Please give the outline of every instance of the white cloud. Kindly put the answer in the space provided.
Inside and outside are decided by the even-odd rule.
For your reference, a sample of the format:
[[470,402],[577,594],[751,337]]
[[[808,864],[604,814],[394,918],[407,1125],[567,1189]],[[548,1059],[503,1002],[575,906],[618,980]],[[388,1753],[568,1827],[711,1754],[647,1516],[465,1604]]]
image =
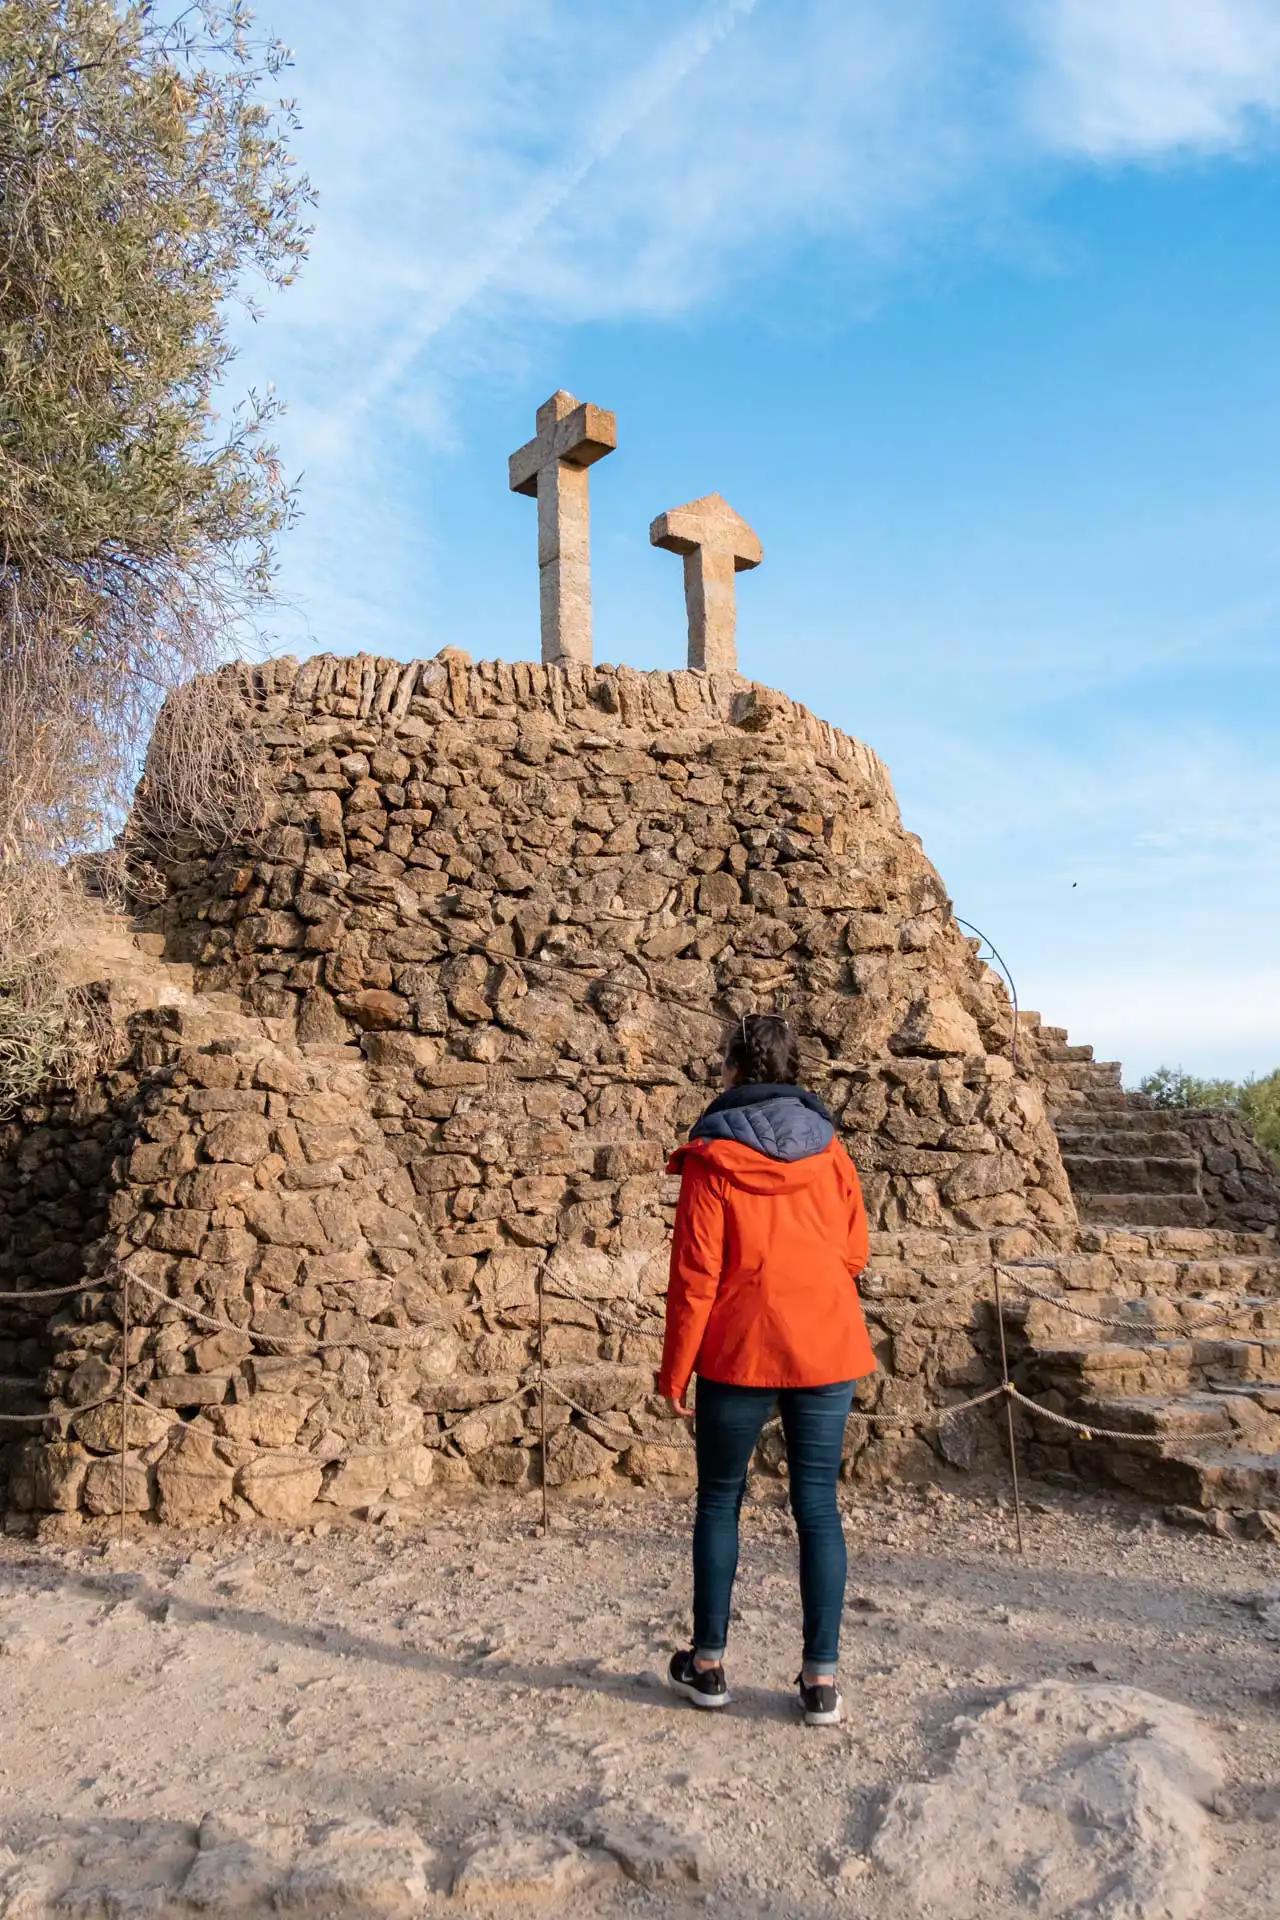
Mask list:
[[[456,560],[431,544],[438,473],[465,471],[471,393],[553,357],[558,329],[594,322],[678,326],[757,287],[782,284],[798,253],[820,254],[828,279],[871,289],[939,244],[952,255],[1025,238],[1045,165],[1158,163],[1197,152],[1239,151],[1270,133],[1280,101],[1280,0],[633,0],[383,0],[373,9],[334,0],[262,0],[270,25],[296,44],[303,160],[321,193],[313,255],[301,279],[244,338],[240,385],[272,379],[289,404],[282,444],[288,465],[306,468],[301,526],[284,542],[285,636],[297,650],[428,652],[449,637],[488,648],[499,636],[432,633],[433,583]],[[921,829],[963,911],[990,927],[1031,999],[1138,1073],[1169,1059],[1203,1072],[1267,1067],[1280,1052],[1277,979],[1247,960],[1280,940],[1280,776],[1266,759],[1206,723],[1127,733],[1105,723],[1129,677],[1184,660],[1274,649],[1274,600],[1227,607],[1212,630],[1191,604],[1182,622],[1116,606],[1109,631],[1063,635],[1049,609],[1020,599],[1016,577],[1004,613],[984,600],[957,629],[910,637],[909,663],[950,726],[932,735],[895,718],[892,757],[910,827]],[[1049,698],[1077,737],[1064,739],[1040,709]],[[886,716],[902,714],[899,684],[880,695]],[[501,447],[491,480],[502,495]]]
[[[487,232],[482,229],[434,294],[424,293],[410,305],[415,308],[348,403],[347,420],[355,418],[395,387],[436,337],[489,292],[528,295],[540,279],[556,280],[554,238],[543,248],[543,236],[569,207],[577,191],[653,116],[661,112],[754,9],[757,0],[717,0],[701,16],[666,40],[633,74],[625,74],[604,95],[579,135],[556,160],[535,174],[510,204],[497,207]],[[589,282],[613,289],[607,252],[596,265],[588,259]],[[584,288],[576,286],[570,317],[582,318]]]
[[[493,0],[478,6],[447,0],[425,22],[416,0],[385,0],[373,18],[329,3],[297,12],[297,84],[306,126],[301,150],[322,195],[313,258],[272,339],[311,389],[324,377],[332,415],[346,427],[411,384],[448,390],[464,334],[497,337],[518,316],[521,327],[682,314],[718,295],[736,275],[769,278],[797,246],[843,234],[877,250],[895,247],[897,222],[947,199],[968,170],[971,141],[961,94],[973,60],[952,40],[942,0],[906,12],[871,0],[792,0],[787,7],[737,0],[590,7],[579,0]],[[304,450],[332,458],[334,431],[317,417]]]
[[277,0],[272,24],[296,33],[305,154],[322,194],[314,258],[285,311],[294,370],[312,388],[323,376],[335,416],[349,423],[411,381],[447,391],[458,356],[457,321],[473,334],[519,317],[521,326],[680,315],[714,298],[736,281],[775,276],[798,247],[824,240],[881,263],[896,259],[972,190],[1044,154],[1155,158],[1189,147],[1241,146],[1280,105],[1280,11],[1273,0],[1001,0],[962,9],[934,0],[904,8],[887,0],[706,0],[695,10],[677,0],[442,0],[425,15],[418,0],[385,0],[374,12],[324,0]]
[[1015,0],[1029,31],[1033,57],[1029,91],[1029,118],[1035,134],[1052,148],[1097,159],[1157,159],[1177,151],[1239,149],[1257,137],[1280,104],[1280,10],[1273,0],[1031,0]]
[[[519,370],[560,325],[644,318],[667,322],[717,298],[737,279],[770,279],[793,249],[836,234],[885,257],[902,244],[906,224],[945,203],[970,165],[962,95],[967,63],[949,40],[945,0],[903,11],[874,0],[794,0],[786,7],[749,0],[621,0],[602,8],[577,0],[442,0],[426,13],[417,0],[386,0],[373,12],[326,0],[274,0],[271,23],[296,50],[292,87],[305,124],[298,148],[320,194],[312,256],[298,284],[241,334],[242,380],[273,378],[288,404],[281,445],[287,468],[304,471],[304,522],[284,547],[285,583],[305,616],[285,625],[292,645],[353,646],[362,603],[371,627],[420,604],[428,514],[409,532],[403,507],[405,473],[457,450],[470,383]],[[419,626],[401,644],[422,645]]]
[[305,469],[304,528],[285,545],[286,584],[309,613],[297,641],[351,646],[362,606],[369,625],[420,605],[425,514],[411,528],[404,511],[405,477],[465,444],[465,395],[475,381],[521,372],[567,324],[647,320],[671,324],[749,287],[778,283],[798,251],[820,247],[838,270],[874,284],[939,237],[980,250],[1045,153],[1111,158],[1242,143],[1280,98],[1280,22],[1274,0],[993,0],[959,8],[950,0],[727,0],[610,0],[433,0],[384,0],[373,10],[333,0],[264,0],[271,27],[296,45],[302,157],[321,193],[313,254],[301,279],[242,340],[243,381],[273,379],[291,409],[281,436],[287,466]]

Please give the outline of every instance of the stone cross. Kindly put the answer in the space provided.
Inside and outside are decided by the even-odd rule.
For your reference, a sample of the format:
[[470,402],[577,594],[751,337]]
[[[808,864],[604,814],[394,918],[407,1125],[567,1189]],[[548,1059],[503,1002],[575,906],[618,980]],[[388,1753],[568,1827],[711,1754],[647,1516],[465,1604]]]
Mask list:
[[689,643],[688,664],[692,670],[733,673],[737,671],[735,572],[759,566],[764,550],[753,530],[719,494],[711,494],[656,517],[649,530],[652,545],[683,555]]
[[537,497],[542,661],[546,663],[592,663],[588,467],[617,447],[615,415],[559,390],[536,411],[537,436],[509,457],[509,485],[513,491]]

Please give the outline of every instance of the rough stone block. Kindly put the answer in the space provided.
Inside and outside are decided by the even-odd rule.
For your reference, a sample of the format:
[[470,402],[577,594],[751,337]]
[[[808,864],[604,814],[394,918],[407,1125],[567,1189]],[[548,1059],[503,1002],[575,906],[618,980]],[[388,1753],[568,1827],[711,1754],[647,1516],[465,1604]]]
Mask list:
[[208,1160],[254,1166],[270,1152],[271,1136],[267,1123],[256,1115],[246,1113],[226,1117],[208,1130],[201,1143],[203,1151]]
[[160,1519],[168,1524],[183,1525],[220,1516],[225,1505],[229,1505],[234,1491],[234,1471],[217,1450],[217,1442],[210,1436],[188,1427],[179,1431],[156,1467],[157,1508]]
[[321,1466],[307,1455],[299,1454],[295,1457],[275,1456],[252,1461],[240,1469],[235,1480],[235,1490],[248,1501],[256,1513],[266,1518],[296,1523],[306,1518],[321,1492],[323,1477]]

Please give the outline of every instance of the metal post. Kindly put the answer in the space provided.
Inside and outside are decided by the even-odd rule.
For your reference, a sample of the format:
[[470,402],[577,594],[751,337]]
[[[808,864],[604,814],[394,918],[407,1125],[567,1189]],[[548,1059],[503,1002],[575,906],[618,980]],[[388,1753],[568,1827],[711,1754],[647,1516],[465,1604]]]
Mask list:
[[1025,1553],[1014,1412],[1008,1364],[1000,1274],[999,1266],[993,1267],[996,1315],[998,1325],[1002,1378],[1005,1400],[1009,1453],[1012,1481],[1017,1545],[1019,1553]]
[[128,1383],[130,1328],[130,1276],[126,1270],[123,1283],[122,1308],[123,1340],[121,1358],[119,1493],[120,1504],[119,1531],[121,1542],[125,1539],[126,1479],[126,1456],[128,1421]]
[[545,1539],[549,1531],[545,1370],[544,1333],[544,1286],[546,1263],[545,1258],[539,1269],[538,1284],[538,1375],[540,1431],[541,1532]]

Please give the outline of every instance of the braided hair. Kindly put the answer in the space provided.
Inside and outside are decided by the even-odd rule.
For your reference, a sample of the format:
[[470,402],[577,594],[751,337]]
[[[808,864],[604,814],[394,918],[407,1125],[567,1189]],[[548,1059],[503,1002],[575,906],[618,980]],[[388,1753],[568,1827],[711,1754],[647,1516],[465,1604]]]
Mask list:
[[799,1077],[800,1059],[797,1037],[789,1024],[780,1014],[746,1014],[731,1031],[725,1050],[725,1066],[741,1084],[795,1084]]

